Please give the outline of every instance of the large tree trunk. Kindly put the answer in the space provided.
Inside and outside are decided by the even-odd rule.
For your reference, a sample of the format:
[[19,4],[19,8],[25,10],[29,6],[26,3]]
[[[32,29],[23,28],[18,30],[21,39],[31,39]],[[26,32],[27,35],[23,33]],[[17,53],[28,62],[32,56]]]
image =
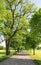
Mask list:
[[35,55],[35,49],[33,49],[33,55]]
[[6,55],[9,55],[10,53],[10,41],[8,40],[6,40]]

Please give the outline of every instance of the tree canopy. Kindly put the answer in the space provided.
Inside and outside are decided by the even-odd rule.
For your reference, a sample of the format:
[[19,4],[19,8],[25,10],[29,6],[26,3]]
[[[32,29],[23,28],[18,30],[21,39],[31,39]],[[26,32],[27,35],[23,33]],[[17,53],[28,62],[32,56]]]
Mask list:
[[35,13],[32,17],[30,21],[31,30],[30,34],[31,32],[31,36],[33,36],[36,40],[37,38],[38,42],[41,42],[41,9],[39,9],[39,10],[35,12]]
[[30,14],[34,11],[34,5],[28,0],[1,0],[0,3],[0,34],[3,34],[5,38],[6,44],[6,54],[8,55],[10,53],[9,46],[10,48],[10,43],[11,43],[13,38],[16,34],[17,32],[21,30],[22,31],[27,31],[28,25],[28,18]]

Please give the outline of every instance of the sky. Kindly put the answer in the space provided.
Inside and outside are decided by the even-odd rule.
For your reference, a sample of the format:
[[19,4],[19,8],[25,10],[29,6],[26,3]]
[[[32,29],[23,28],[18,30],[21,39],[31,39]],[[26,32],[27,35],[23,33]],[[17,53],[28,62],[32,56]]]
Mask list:
[[36,7],[41,8],[41,0],[31,0],[35,5]]

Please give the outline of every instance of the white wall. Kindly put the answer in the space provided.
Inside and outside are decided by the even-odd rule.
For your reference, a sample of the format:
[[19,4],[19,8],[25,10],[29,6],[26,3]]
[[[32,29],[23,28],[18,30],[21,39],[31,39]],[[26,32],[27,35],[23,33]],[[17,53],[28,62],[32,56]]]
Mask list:
[[6,47],[6,42],[4,40],[1,44],[0,42],[0,46]]

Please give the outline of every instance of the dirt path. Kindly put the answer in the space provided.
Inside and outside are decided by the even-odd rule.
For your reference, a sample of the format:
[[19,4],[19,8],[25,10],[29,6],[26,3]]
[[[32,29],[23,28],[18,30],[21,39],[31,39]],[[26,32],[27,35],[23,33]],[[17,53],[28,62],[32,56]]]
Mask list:
[[2,62],[0,62],[0,65],[36,65],[27,54],[26,51],[23,51],[17,55],[15,55],[8,59]]

